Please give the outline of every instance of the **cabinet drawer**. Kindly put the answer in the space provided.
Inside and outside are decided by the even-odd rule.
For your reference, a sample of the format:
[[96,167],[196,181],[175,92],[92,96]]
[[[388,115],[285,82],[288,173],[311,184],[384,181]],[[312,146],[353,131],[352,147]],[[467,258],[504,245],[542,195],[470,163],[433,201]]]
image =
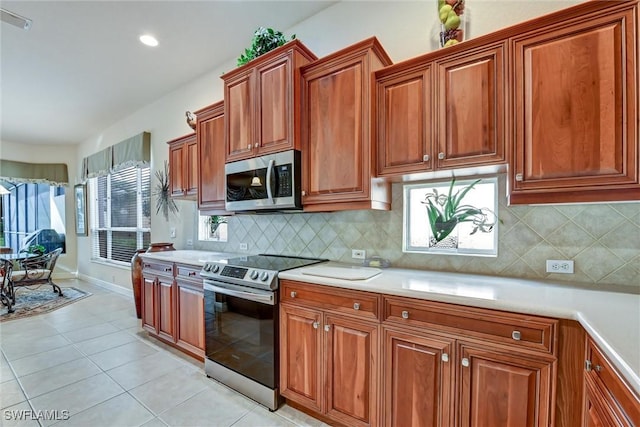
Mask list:
[[142,264],[143,268],[143,274],[158,274],[170,276],[173,276],[173,263],[169,263],[144,260]]
[[376,294],[366,292],[350,290],[313,284],[308,284],[292,281],[282,280],[280,283],[280,297],[281,302],[322,309],[369,319],[380,319],[380,296]]
[[176,264],[176,278],[190,280],[200,281],[203,279],[200,275],[201,268],[199,267],[188,265],[190,266],[180,264]]
[[591,339],[588,339],[586,352],[587,368],[586,376],[595,384],[604,398],[604,402],[618,420],[619,424],[625,426],[640,426],[640,398],[626,383],[619,375],[615,369],[604,355]]
[[384,296],[384,320],[389,323],[422,327],[427,326],[431,328],[466,336],[476,337],[502,343],[513,345],[519,348],[527,348],[551,353],[555,353],[555,345],[557,320],[547,318],[453,305],[407,298]]

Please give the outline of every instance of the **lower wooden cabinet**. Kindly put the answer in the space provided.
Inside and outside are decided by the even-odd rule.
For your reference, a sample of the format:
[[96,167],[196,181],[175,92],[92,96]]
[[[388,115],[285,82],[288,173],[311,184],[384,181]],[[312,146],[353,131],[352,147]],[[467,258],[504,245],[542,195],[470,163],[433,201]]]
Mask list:
[[[314,309],[312,300],[307,299],[302,305],[287,303],[281,304],[280,317],[280,390],[284,397],[332,420],[343,425],[354,426],[379,426],[379,322],[333,312],[331,308]],[[345,297],[335,292],[338,301],[342,302]],[[348,298],[354,296],[354,291],[347,291]],[[330,302],[323,300],[321,304],[326,308]],[[286,285],[280,289],[289,289]]]
[[458,348],[460,371],[458,383],[460,399],[460,426],[469,427],[478,426],[529,427],[541,427],[551,425],[552,415],[552,406],[553,378],[555,358],[547,356],[537,356],[499,349],[486,344],[473,344],[461,343]]
[[198,267],[169,263],[159,263],[143,262],[142,311],[142,327],[152,335],[177,348],[200,359],[204,359],[204,296]]
[[455,368],[453,361],[454,341],[443,337],[435,337],[427,333],[409,332],[393,328],[383,327],[384,340],[383,389],[384,425],[389,427],[396,426],[419,427],[424,426],[443,427],[453,425],[453,414],[454,396],[453,392]]

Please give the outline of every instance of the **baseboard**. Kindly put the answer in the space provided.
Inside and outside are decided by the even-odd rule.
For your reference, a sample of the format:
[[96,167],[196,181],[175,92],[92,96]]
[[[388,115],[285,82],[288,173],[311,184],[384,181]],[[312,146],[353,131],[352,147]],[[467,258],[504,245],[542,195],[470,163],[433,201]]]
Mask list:
[[105,288],[109,290],[128,297],[133,298],[133,290],[124,288],[116,285],[112,283],[99,279],[80,273],[79,272],[77,278],[88,282],[95,285]]
[[52,275],[52,279],[56,280],[62,280],[75,279],[77,278],[77,274],[70,272],[66,271],[62,272],[54,272]]

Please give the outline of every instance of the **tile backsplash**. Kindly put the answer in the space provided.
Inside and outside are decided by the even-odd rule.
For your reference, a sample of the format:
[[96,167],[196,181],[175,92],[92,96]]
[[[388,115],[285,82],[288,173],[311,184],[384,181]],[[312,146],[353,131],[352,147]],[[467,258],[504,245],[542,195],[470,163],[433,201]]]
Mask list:
[[[375,211],[365,210],[324,213],[302,213],[255,215],[236,215],[229,218],[229,239],[227,243],[197,242],[196,249],[238,252],[240,243],[247,243],[250,254],[260,252],[325,258],[352,263],[351,249],[365,249],[367,257],[376,255],[389,259],[394,267],[481,274],[532,279],[576,282],[587,286],[624,285],[640,292],[640,203],[584,204],[529,206],[507,206],[504,198],[499,201],[498,256],[494,257],[402,253],[403,214],[402,184],[394,184],[392,188],[393,200],[391,211]],[[574,260],[575,274],[545,273],[546,259]],[[500,180],[501,194],[506,194],[503,176]]]

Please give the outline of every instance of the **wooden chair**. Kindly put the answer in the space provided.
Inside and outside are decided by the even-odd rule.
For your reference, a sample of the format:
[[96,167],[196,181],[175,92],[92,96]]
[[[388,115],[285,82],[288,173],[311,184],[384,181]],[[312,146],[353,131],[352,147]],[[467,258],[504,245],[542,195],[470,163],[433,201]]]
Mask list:
[[10,276],[9,283],[11,301],[15,305],[15,288],[34,285],[51,285],[53,289],[59,296],[63,295],[61,288],[52,281],[52,275],[58,258],[62,251],[62,247],[43,255],[29,258],[20,261],[20,270],[13,270]]

